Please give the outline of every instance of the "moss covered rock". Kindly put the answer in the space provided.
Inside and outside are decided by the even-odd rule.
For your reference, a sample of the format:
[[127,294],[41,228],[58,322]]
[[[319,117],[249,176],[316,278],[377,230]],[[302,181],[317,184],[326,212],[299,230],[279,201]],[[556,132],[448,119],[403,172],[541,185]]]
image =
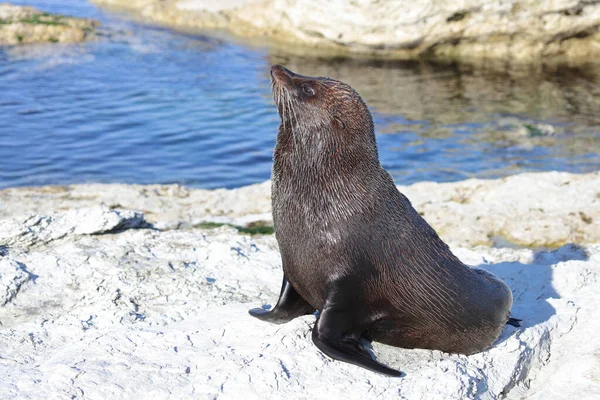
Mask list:
[[99,22],[91,19],[74,18],[61,15],[46,13],[31,7],[16,6],[9,4],[0,4],[0,45],[14,45],[32,43],[56,43],[60,42],[71,43],[79,42],[95,37],[95,28],[99,26]]

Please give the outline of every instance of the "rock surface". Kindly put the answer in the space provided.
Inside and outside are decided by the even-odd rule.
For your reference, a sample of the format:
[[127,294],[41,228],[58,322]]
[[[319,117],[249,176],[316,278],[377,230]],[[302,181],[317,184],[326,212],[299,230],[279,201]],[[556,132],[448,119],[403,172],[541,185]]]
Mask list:
[[592,61],[600,54],[600,2],[572,0],[540,1],[536,0],[509,0],[505,1],[469,0],[455,2],[430,0],[413,1],[405,0],[380,1],[376,0],[345,1],[341,0],[327,2],[326,6],[316,0],[299,1],[291,0],[230,0],[217,2],[205,0],[93,0],[100,4],[129,9],[144,19],[178,27],[224,28],[240,36],[267,37],[279,42],[293,43],[343,52],[391,56],[397,58],[435,57],[445,59],[522,61],[531,62],[550,59],[573,62]]
[[[249,238],[227,228],[208,230],[183,230],[125,229],[141,225],[141,216],[97,206],[28,218],[4,218],[0,245],[0,395],[3,399],[82,398],[131,398],[137,396],[184,398],[263,399],[313,398],[318,399],[338,398],[359,399],[389,398],[464,399],[535,398],[544,399],[591,398],[600,391],[597,334],[600,322],[596,317],[600,304],[600,244],[564,246],[554,251],[536,251],[528,249],[453,248],[464,262],[489,269],[507,282],[514,292],[513,315],[523,319],[523,328],[506,327],[499,341],[486,352],[467,357],[433,351],[400,349],[374,344],[372,348],[378,359],[407,373],[404,378],[391,379],[325,357],[310,341],[310,329],[316,317],[307,316],[277,327],[257,320],[246,314],[249,307],[276,302],[281,278],[281,264],[274,236]],[[13,240],[37,226],[31,220],[50,221],[35,233],[40,240]],[[499,199],[488,197],[488,204]]]
[[[399,188],[411,201],[413,205],[447,242],[462,246],[490,245],[498,241],[532,247],[558,247],[568,243],[600,243],[600,172],[588,174],[549,173],[527,173],[494,180],[471,179],[453,183],[441,183],[425,182]],[[231,190],[220,189],[212,191],[188,188],[176,185],[140,185],[98,184],[5,189],[0,191],[0,218],[24,214],[48,215],[50,211],[69,210],[94,206],[102,204],[111,209],[135,210],[143,213],[147,221],[159,229],[189,228],[204,221],[222,222],[243,225],[257,220],[271,223],[270,184],[264,183]]]
[[96,20],[76,18],[50,14],[43,12],[32,7],[17,6],[6,3],[0,5],[0,45],[12,45],[34,43],[51,43],[62,42],[71,43],[84,41],[94,37],[94,30],[99,24]]
[[46,244],[50,242],[67,236],[91,234],[98,234],[132,228],[148,227],[141,214],[131,211],[116,211],[103,207],[94,207],[89,209],[75,209],[60,213],[55,212],[45,216],[39,215],[30,215],[23,218],[0,220],[0,243],[4,246],[27,248]]

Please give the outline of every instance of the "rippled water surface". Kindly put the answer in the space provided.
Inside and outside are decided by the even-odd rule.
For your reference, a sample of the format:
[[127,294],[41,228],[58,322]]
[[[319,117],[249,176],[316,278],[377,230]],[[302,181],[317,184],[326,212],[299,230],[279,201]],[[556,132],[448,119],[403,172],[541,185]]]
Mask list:
[[269,179],[271,160],[279,119],[271,98],[268,71],[270,63],[281,63],[302,74],[328,76],[348,82],[358,90],[373,111],[382,164],[402,184],[425,180],[448,181],[474,177],[497,177],[524,171],[553,170],[584,172],[600,169],[600,68],[577,69],[557,68],[540,71],[485,72],[452,66],[435,66],[422,63],[336,59],[283,55],[276,50],[198,34],[184,34],[132,22],[99,9],[82,0],[41,0],[15,2],[32,5],[47,11],[101,19],[104,36],[95,41],[76,45],[52,45],[0,48],[0,187],[97,182],[154,183],[179,183],[204,188],[237,187]]

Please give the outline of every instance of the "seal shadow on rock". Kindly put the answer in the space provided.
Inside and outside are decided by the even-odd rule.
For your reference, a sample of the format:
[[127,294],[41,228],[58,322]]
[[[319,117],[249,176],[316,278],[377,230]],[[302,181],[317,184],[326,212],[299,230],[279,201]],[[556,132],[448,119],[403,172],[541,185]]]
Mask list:
[[[523,327],[528,328],[548,321],[556,312],[555,308],[546,300],[550,298],[558,299],[562,296],[556,291],[553,285],[553,272],[552,265],[558,262],[578,260],[584,261],[589,259],[585,249],[576,244],[568,244],[554,250],[541,249],[534,251],[534,256],[531,263],[525,264],[517,261],[492,264],[486,264],[485,268],[494,273],[510,285],[513,289],[514,302],[513,309],[514,313],[524,319]],[[509,337],[510,333],[501,335],[495,344],[499,344]]]
[[487,348],[498,338],[506,322],[518,324],[518,320],[509,319],[512,297],[510,288],[490,272],[472,269],[462,263],[398,190],[391,177],[380,165],[371,114],[359,95],[348,85],[332,79],[297,75],[281,66],[274,65],[271,70],[274,97],[281,119],[274,155],[272,178],[272,207],[276,238],[281,252],[284,277],[279,300],[272,310],[257,308],[249,311],[254,317],[274,323],[285,323],[299,316],[319,311],[311,338],[319,349],[332,358],[354,364],[382,374],[400,377],[402,373],[375,361],[361,343],[364,339],[404,348],[435,349],[451,353],[474,354]]

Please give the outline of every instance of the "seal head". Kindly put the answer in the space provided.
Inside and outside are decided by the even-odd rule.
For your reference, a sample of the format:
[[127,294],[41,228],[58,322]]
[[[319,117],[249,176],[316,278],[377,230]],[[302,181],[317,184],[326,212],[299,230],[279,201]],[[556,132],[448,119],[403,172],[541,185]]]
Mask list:
[[[280,136],[277,143],[291,139],[286,137],[293,132],[293,139],[297,145],[302,144],[306,146],[316,147],[328,144],[341,151],[343,147],[360,147],[369,154],[361,154],[362,158],[366,156],[378,162],[378,158],[373,123],[371,115],[362,99],[353,88],[346,84],[332,79],[320,77],[316,78],[298,75],[279,65],[274,65],[271,70],[274,97],[281,119]],[[328,155],[323,153],[314,155],[324,156]],[[335,141],[345,141],[343,145]]]

